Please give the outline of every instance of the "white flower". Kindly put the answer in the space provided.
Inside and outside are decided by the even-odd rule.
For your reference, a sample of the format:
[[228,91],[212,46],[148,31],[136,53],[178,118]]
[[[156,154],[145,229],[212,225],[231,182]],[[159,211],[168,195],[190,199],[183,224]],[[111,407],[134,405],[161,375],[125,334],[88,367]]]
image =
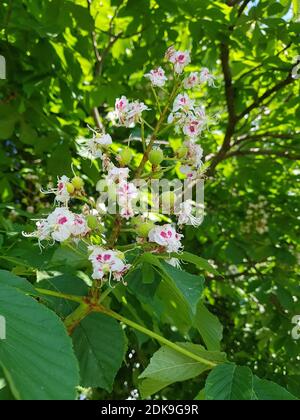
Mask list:
[[187,112],[193,109],[193,108],[195,101],[190,98],[185,92],[184,94],[180,94],[175,98],[173,106],[173,112],[176,112],[180,110]]
[[165,59],[169,61],[173,60],[173,58],[176,54],[176,50],[175,50],[174,46],[172,46],[168,48],[165,54]]
[[126,205],[120,209],[120,216],[125,219],[128,220],[132,218],[135,214],[133,209],[130,204],[128,204]]
[[74,220],[71,226],[70,231],[71,229],[71,234],[75,236],[85,236],[90,230],[88,227],[85,217],[83,215],[75,214],[74,215]]
[[197,172],[193,170],[191,166],[187,165],[182,165],[180,168],[180,172],[185,175],[191,180],[195,179],[197,176]]
[[125,123],[123,124],[127,127],[134,127],[135,124],[141,121],[142,112],[149,109],[148,108],[143,102],[138,101],[134,101],[129,104],[128,110]]
[[188,119],[183,127],[183,133],[187,136],[192,139],[194,139],[199,136],[202,130],[202,127],[199,121],[193,118],[189,118],[191,119]]
[[132,200],[134,200],[138,195],[138,191],[134,184],[126,181],[122,181],[118,186],[117,190],[118,202],[119,206],[121,207],[120,212],[121,217],[122,217],[128,220],[134,216],[134,211],[132,207]]
[[92,262],[93,267],[93,271],[92,278],[102,280],[106,275],[110,281],[111,277],[112,278],[119,281],[128,269],[130,266],[125,263],[123,254],[117,251],[113,250],[106,250],[100,247],[96,246],[92,246],[88,249],[92,251],[88,259]]
[[134,184],[123,180],[118,185],[117,191],[118,199],[120,205],[128,205],[132,200],[138,196],[138,191]]
[[64,175],[60,178],[58,178],[57,187],[51,189],[47,191],[41,190],[45,194],[55,194],[55,201],[58,202],[63,203],[66,207],[70,198],[70,194],[69,194],[67,189],[67,185],[70,181],[68,177]]
[[180,211],[178,219],[178,224],[181,225],[191,225],[195,227],[197,227],[201,225],[203,221],[203,215],[202,215],[198,217],[194,216],[194,207],[195,209],[194,202],[191,200],[187,200],[181,204],[180,207]]
[[208,118],[205,111],[205,108],[201,106],[197,106],[192,110],[193,111],[188,113],[186,118],[184,122],[183,130],[184,134],[191,138],[192,139],[194,139],[200,135],[203,130],[207,128],[208,124]]
[[157,68],[152,70],[148,73],[144,75],[144,77],[149,78],[153,86],[157,86],[160,87],[164,86],[167,80],[168,80],[166,76],[165,75],[165,71],[160,67]]
[[129,176],[129,168],[119,168],[112,164],[111,164],[108,169],[108,174],[106,180],[108,184],[111,184],[113,182],[117,182],[121,183],[122,181],[126,181]]
[[51,238],[50,233],[51,235],[51,228],[49,224],[46,219],[42,219],[36,222],[36,231],[32,232],[33,233],[22,232],[22,235],[26,237],[30,237],[37,238],[39,243],[40,248],[42,248],[41,241],[48,240],[52,239]]
[[195,166],[198,168],[200,168],[201,167],[203,163],[202,160],[203,154],[203,150],[201,146],[197,144],[190,140],[188,142],[187,140],[184,144],[188,149],[187,159]]
[[215,87],[214,81],[216,78],[210,72],[208,68],[203,68],[200,73],[200,82],[203,83],[208,82],[208,85],[211,86]]
[[167,252],[171,253],[172,252],[178,252],[182,248],[181,239],[183,235],[177,233],[175,229],[170,224],[166,224],[166,225],[154,227],[149,233],[149,241],[156,243],[161,246],[165,247]]
[[191,72],[189,76],[184,79],[183,84],[185,89],[191,89],[200,84],[200,77],[198,72]]
[[115,109],[113,113],[109,113],[108,117],[113,121],[117,120],[119,126],[132,127],[138,122],[140,122],[141,118],[142,112],[148,109],[148,108],[144,103],[139,101],[129,102],[125,96],[120,97],[122,98],[117,98],[115,104]]
[[62,176],[58,181],[56,195],[56,200],[65,204],[69,201],[70,197],[70,196],[67,190],[67,183],[69,182],[69,178],[66,176]]
[[191,62],[190,54],[189,51],[177,51],[170,54],[169,55],[169,61],[174,64],[174,71],[179,74],[181,74],[186,66]]
[[87,140],[86,145],[86,151],[89,157],[94,158],[102,158],[103,152],[103,150],[107,149],[112,143],[112,139],[110,135],[108,134],[97,134],[92,138]]
[[48,216],[47,221],[51,228],[51,237],[56,241],[61,242],[67,240],[71,235],[71,229],[74,222],[74,215],[67,208],[61,207],[57,208]]
[[127,98],[124,96],[120,97],[122,98],[117,98],[115,102],[115,110],[120,113],[126,113],[128,109],[129,102]]

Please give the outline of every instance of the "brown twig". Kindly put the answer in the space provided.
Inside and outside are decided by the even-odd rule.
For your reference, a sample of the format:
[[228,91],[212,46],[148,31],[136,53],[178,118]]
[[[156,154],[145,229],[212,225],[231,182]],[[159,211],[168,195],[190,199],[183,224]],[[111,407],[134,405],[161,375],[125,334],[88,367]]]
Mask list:
[[227,154],[225,158],[227,159],[228,158],[238,156],[256,155],[259,156],[275,156],[284,158],[292,160],[300,160],[300,154],[291,154],[290,152],[286,151],[263,150],[260,149],[251,149],[247,150],[241,150],[233,151]]

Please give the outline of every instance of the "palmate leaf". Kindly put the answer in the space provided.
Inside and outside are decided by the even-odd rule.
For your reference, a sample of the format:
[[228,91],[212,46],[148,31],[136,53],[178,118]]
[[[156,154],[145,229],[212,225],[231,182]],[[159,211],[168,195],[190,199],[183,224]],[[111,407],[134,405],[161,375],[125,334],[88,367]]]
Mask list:
[[0,288],[3,284],[8,286],[13,287],[19,290],[32,295],[38,295],[31,283],[29,282],[25,279],[15,275],[12,273],[8,271],[4,270],[0,270]]
[[208,400],[298,400],[293,395],[279,385],[267,380],[263,380],[253,375],[249,368],[227,363],[214,368],[207,378],[205,389],[205,399]]
[[6,318],[6,340],[0,340],[0,365],[4,371],[5,377],[16,399],[25,400],[74,400],[76,395],[76,387],[79,383],[78,365],[72,347],[71,341],[60,319],[51,311],[44,306],[36,302],[33,298],[26,296],[16,289],[5,285],[1,285],[0,302],[0,314]]
[[[162,346],[152,357],[150,363],[140,376],[139,378],[143,380],[140,385],[140,391],[143,397],[149,396],[173,383],[180,381],[184,381],[193,378],[210,369],[208,365],[197,361],[188,356],[182,354],[166,346]],[[177,343],[177,344],[195,354],[206,359],[220,364],[226,360],[225,354],[218,352],[207,352],[202,346],[190,343]]]
[[122,363],[126,349],[126,342],[124,333],[118,322],[104,314],[96,313],[90,315],[81,322],[75,330],[72,337],[74,345],[75,352],[79,361],[81,377],[81,385],[88,387],[99,387],[111,392],[115,377]]
[[206,400],[252,400],[252,384],[253,378],[251,370],[247,367],[242,367],[227,363],[216,367],[209,375],[206,382],[205,391],[205,396]]

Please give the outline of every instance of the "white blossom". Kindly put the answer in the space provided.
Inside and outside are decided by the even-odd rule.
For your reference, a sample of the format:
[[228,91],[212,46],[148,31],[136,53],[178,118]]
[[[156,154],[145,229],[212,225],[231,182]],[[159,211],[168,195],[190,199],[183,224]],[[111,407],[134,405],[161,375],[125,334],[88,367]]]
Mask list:
[[168,79],[167,78],[165,75],[165,71],[160,67],[157,68],[152,70],[148,73],[144,75],[145,78],[149,78],[153,86],[163,87]]
[[149,233],[149,241],[156,243],[161,246],[165,247],[167,252],[171,253],[172,252],[178,252],[182,247],[181,240],[184,235],[177,233],[173,226],[168,224],[161,226],[155,226]]

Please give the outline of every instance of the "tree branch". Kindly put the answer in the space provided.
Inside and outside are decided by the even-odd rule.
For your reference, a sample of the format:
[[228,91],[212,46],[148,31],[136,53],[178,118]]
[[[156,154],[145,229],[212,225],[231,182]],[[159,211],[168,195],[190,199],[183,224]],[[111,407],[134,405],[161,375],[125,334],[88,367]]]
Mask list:
[[260,156],[273,156],[280,157],[292,160],[300,160],[300,154],[291,154],[290,152],[286,151],[280,151],[266,150],[254,149],[251,149],[247,150],[239,150],[228,153],[225,157],[225,159],[232,157],[239,156],[255,155]]
[[245,9],[250,2],[252,0],[244,0],[244,1],[240,7],[238,11],[238,17],[240,17],[243,13]]
[[267,138],[272,138],[273,140],[278,139],[288,140],[297,138],[298,136],[300,139],[300,132],[298,133],[282,133],[264,132],[266,133],[261,133],[250,135],[246,135],[238,137],[232,146],[236,146],[241,144],[245,142],[253,142]]
[[230,148],[231,139],[234,133],[237,121],[235,106],[235,95],[231,71],[229,63],[230,59],[229,54],[229,49],[228,45],[222,42],[220,48],[220,56],[222,65],[222,69],[224,77],[225,87],[225,93],[228,115],[228,123],[225,136],[221,147],[218,153],[214,157],[210,166],[207,172],[208,176],[212,175],[215,169],[219,162],[223,160],[227,153]]
[[237,116],[238,120],[240,120],[249,113],[256,108],[257,108],[268,98],[272,95],[295,81],[293,78],[291,73],[292,69],[291,69],[287,77],[283,80],[274,86],[270,89],[267,90],[263,95],[259,97],[249,106],[240,114]]

